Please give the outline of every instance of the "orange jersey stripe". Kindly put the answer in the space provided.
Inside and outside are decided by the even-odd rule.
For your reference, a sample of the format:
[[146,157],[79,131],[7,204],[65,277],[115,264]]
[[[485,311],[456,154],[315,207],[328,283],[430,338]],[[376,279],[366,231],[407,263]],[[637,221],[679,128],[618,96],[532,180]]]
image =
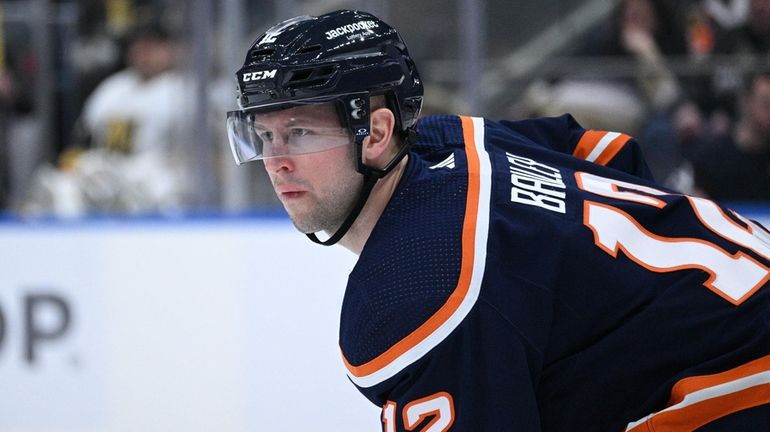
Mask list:
[[611,142],[603,152],[596,158],[595,163],[601,165],[605,165],[610,162],[625,145],[629,141],[631,137],[625,134],[620,134],[620,135],[611,141]]
[[673,405],[682,401],[686,395],[696,391],[704,389],[759,373],[770,371],[770,355],[769,355],[750,362],[728,371],[712,375],[688,377],[681,380],[674,385],[669,405]]
[[456,287],[443,306],[424,323],[411,333],[384,352],[368,362],[358,366],[352,365],[343,354],[343,360],[348,370],[353,376],[360,377],[371,374],[383,368],[425,339],[435,331],[451,317],[459,307],[469,290],[474,263],[477,208],[479,204],[480,176],[479,156],[477,153],[474,135],[474,126],[471,117],[460,116],[461,120],[466,153],[468,161],[468,189],[462,235],[462,253],[460,273]]
[[723,396],[710,399],[679,410],[663,413],[659,416],[654,417],[652,424],[654,432],[677,432],[692,431],[713,421],[736,412],[764,404],[770,403],[770,384],[764,384]]
[[602,138],[607,133],[603,131],[587,130],[582,136],[573,152],[573,156],[582,159],[586,159]]
[[605,165],[610,162],[625,145],[629,141],[631,137],[625,134],[613,132],[588,130],[582,136],[572,154],[576,157],[602,165]]
[[725,372],[713,375],[689,377],[678,382],[673,388],[668,408],[652,415],[628,428],[626,432],[676,432],[691,431],[718,419],[742,410],[770,403],[770,356],[766,356]]

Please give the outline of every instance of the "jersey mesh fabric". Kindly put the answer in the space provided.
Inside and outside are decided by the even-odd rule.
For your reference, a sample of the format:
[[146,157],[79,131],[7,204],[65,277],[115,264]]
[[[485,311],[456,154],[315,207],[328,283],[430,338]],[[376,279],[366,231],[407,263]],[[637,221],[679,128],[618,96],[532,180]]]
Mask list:
[[[447,151],[446,142],[462,143],[462,132],[457,121],[452,126],[426,134],[420,134],[414,150],[421,153],[420,157],[411,154],[407,169],[387,208],[372,233],[355,267],[350,275],[342,311],[340,342],[347,360],[354,365],[363,364],[385,351],[417,328],[443,305],[456,286],[461,262],[461,238],[467,181],[465,170],[445,167],[430,169],[433,163],[439,163],[454,154],[455,164],[465,164],[464,154],[456,149]],[[443,181],[435,181],[436,174],[443,176]],[[432,150],[441,148],[442,152],[431,155]],[[433,143],[443,143],[442,147],[434,147]],[[428,172],[435,177],[428,182]],[[368,251],[377,251],[376,255]]]

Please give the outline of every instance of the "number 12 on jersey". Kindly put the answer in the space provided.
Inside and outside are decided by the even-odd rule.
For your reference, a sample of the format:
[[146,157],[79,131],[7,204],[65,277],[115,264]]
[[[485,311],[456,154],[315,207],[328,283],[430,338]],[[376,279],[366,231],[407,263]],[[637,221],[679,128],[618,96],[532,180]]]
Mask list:
[[[404,427],[407,431],[413,431],[428,418],[432,416],[430,422],[421,429],[420,432],[447,432],[454,422],[454,404],[452,396],[448,393],[444,392],[440,392],[429,396],[412,401],[405,405],[402,411],[402,415]],[[382,420],[384,428],[384,432],[395,432],[397,429],[396,417],[397,413],[397,403],[389,401],[383,406],[382,415]]]
[[[650,232],[628,213],[611,205],[586,200],[584,204],[584,225],[593,231],[596,245],[615,258],[620,249],[634,262],[652,271],[662,273],[685,269],[701,269],[710,275],[703,285],[734,305],[739,305],[770,279],[770,268],[745,252],[729,253],[715,244],[704,239],[684,237],[663,237]],[[736,214],[746,227],[739,225],[722,212],[721,208],[711,201],[701,198],[686,196],[696,217],[707,229],[726,240],[750,250],[766,259],[770,259],[770,235],[754,223]],[[657,189],[607,178],[578,171],[575,175],[579,187],[583,190],[601,196],[648,205],[662,209],[667,204],[656,196],[672,195]]]

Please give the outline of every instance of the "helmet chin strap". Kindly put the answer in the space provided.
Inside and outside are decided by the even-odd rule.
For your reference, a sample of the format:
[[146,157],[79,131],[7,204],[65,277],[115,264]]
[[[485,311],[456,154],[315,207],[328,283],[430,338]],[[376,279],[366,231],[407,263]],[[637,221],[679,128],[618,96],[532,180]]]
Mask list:
[[368,199],[377,181],[390,173],[407,154],[414,140],[415,132],[411,127],[407,132],[404,145],[397,155],[382,169],[373,168],[363,164],[361,154],[362,150],[360,145],[358,146],[357,165],[357,169],[364,177],[364,183],[361,191],[355,204],[342,224],[332,236],[324,241],[320,240],[315,233],[307,233],[306,236],[313,242],[326,246],[330,246],[336,244],[348,231],[359,215]]
[[377,176],[364,174],[364,183],[361,191],[355,204],[348,215],[339,228],[329,239],[323,241],[318,238],[315,233],[306,234],[309,239],[314,242],[326,246],[330,246],[335,244],[345,235],[359,215],[369,197],[374,186],[379,179]]

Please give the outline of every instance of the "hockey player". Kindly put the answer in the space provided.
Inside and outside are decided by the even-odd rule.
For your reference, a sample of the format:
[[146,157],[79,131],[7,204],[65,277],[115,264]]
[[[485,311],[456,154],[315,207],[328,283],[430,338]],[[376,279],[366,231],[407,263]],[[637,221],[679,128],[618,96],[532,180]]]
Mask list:
[[[229,140],[237,164],[263,159],[274,188],[297,229],[323,245],[338,242],[360,256],[349,278],[341,314],[340,345],[350,379],[368,399],[382,408],[383,431],[604,431],[767,430],[770,420],[770,236],[762,226],[710,201],[678,194],[653,183],[636,141],[625,134],[583,129],[569,116],[508,122],[463,116],[433,116],[417,120],[422,101],[422,82],[402,40],[395,30],[369,13],[339,11],[316,17],[302,16],[280,23],[255,40],[237,74],[240,110],[228,113]],[[331,237],[322,241],[314,234],[323,230]]]

